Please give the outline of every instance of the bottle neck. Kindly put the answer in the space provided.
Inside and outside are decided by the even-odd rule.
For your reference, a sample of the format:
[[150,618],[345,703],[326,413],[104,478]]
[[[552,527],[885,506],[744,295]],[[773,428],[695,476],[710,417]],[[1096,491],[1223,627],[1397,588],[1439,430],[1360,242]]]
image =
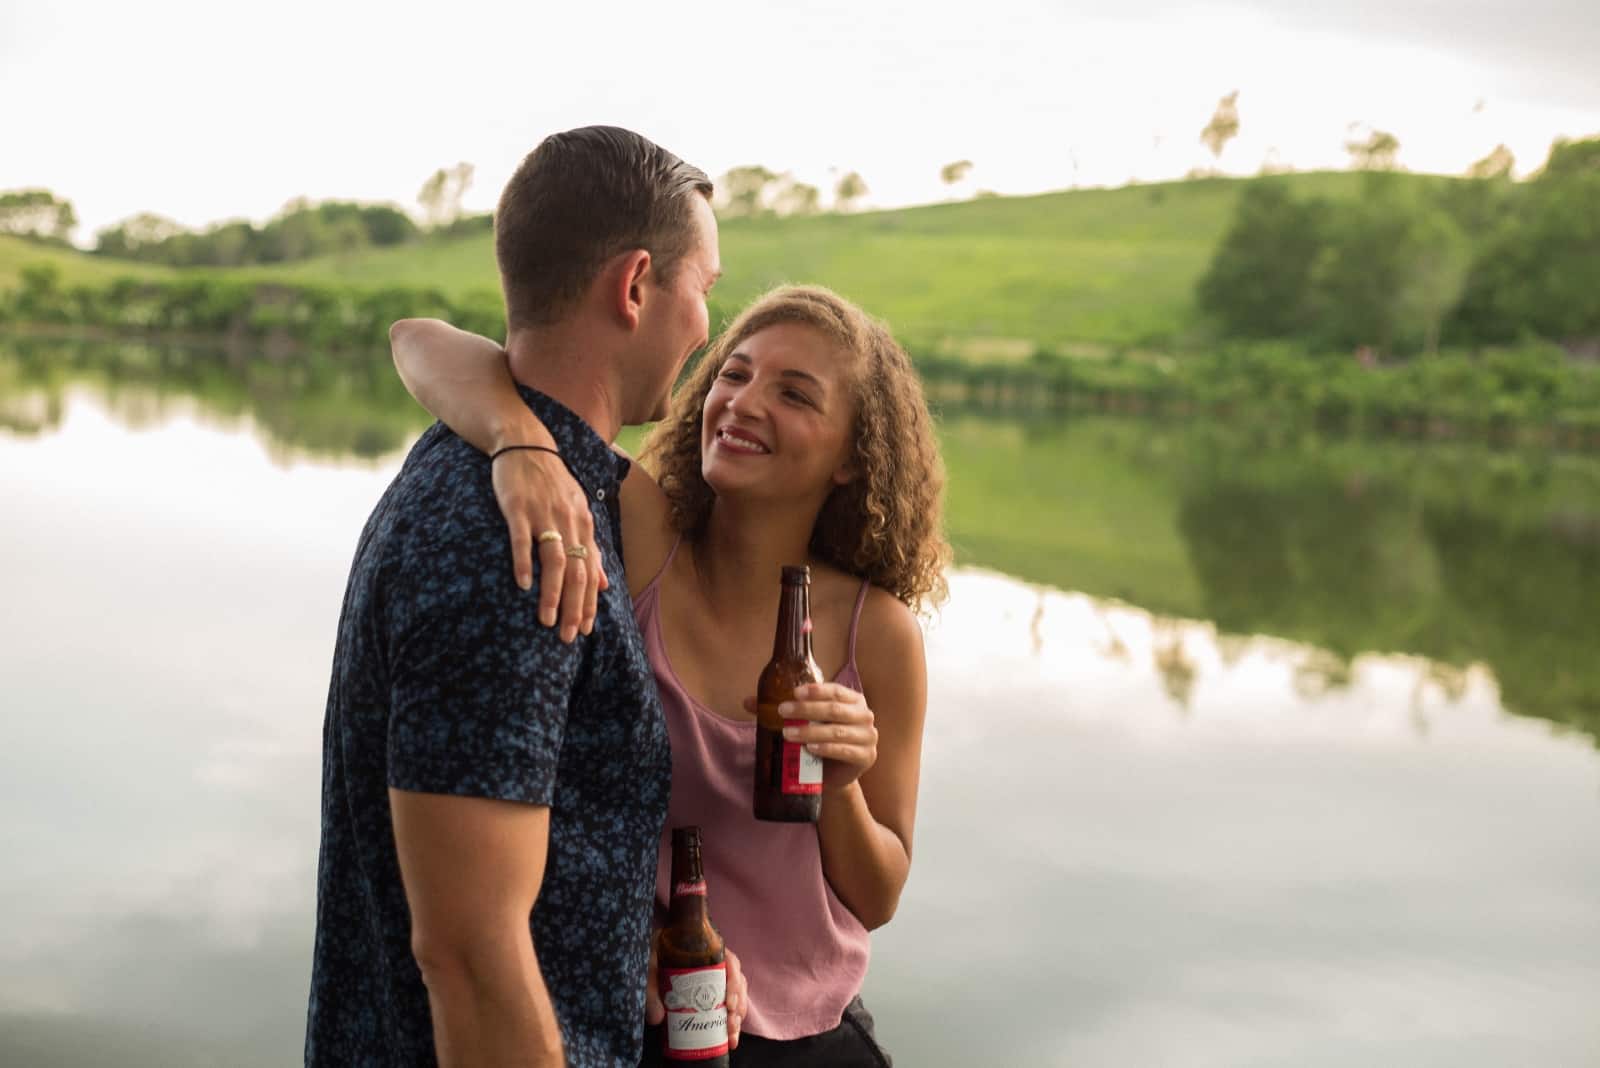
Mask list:
[[775,659],[790,659],[804,661],[812,658],[812,630],[809,606],[809,583],[786,583],[782,587],[773,655]]
[[672,857],[672,886],[669,910],[669,923],[674,926],[708,921],[707,895],[702,863],[700,841],[698,836],[679,838],[675,836]]

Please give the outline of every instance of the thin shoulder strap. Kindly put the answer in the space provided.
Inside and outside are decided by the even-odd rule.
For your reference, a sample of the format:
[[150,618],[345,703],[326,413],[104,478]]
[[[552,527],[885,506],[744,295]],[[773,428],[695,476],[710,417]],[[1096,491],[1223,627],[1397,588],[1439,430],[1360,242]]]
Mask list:
[[855,603],[848,636],[848,657],[846,666],[852,670],[856,669],[856,656],[857,638],[862,611],[871,585],[870,580],[864,577]]
[[681,532],[674,542],[666,558],[657,573],[640,593],[634,599],[636,604],[641,603],[656,591],[664,575],[672,563],[677,551],[682,543],[683,537]]

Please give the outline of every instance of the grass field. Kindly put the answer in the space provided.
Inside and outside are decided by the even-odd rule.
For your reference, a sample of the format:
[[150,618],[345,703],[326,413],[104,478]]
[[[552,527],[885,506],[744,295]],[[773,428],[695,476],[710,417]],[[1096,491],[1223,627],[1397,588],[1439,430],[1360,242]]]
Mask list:
[[175,272],[166,267],[97,257],[69,249],[46,246],[8,235],[0,235],[0,291],[17,288],[23,267],[41,263],[55,265],[61,271],[61,284],[65,286],[83,285],[100,286],[120,277],[171,277]]
[[[1102,190],[1081,190],[1026,197],[999,197],[863,214],[733,220],[722,223],[723,280],[715,303],[730,311],[779,282],[815,282],[829,285],[889,321],[898,334],[924,345],[948,341],[963,355],[1024,356],[1036,342],[1060,347],[1170,345],[1195,328],[1192,292],[1230,218],[1234,201],[1247,180],[1209,179]],[[245,277],[365,286],[436,287],[453,296],[497,289],[490,236],[485,235],[321,258],[288,265],[237,269]],[[67,283],[98,281],[121,274],[157,274],[162,269],[108,262],[0,238],[0,288],[14,283],[20,263],[31,256],[59,262]],[[1299,195],[1358,196],[1363,176],[1352,173],[1313,173],[1283,176]],[[1436,177],[1403,175],[1403,181],[1438,182]]]

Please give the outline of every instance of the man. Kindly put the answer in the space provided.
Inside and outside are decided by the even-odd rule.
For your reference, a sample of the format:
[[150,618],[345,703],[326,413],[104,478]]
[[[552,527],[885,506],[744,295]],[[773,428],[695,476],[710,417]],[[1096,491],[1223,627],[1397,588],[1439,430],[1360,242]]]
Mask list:
[[[555,616],[504,567],[505,528],[491,487],[492,466],[535,455],[518,451],[490,461],[440,424],[422,435],[359,538],[341,616],[325,723],[317,925],[305,1061],[315,1066],[633,1066],[639,1061],[650,910],[670,769],[666,727],[623,581],[590,595],[581,636],[540,625]],[[705,174],[634,133],[595,126],[551,136],[530,154],[508,184],[497,207],[495,244],[508,315],[507,350],[523,399],[543,420],[589,502],[581,527],[541,535],[539,564],[583,600],[591,560],[621,560],[616,495],[627,464],[608,449],[620,426],[658,418],[685,359],[707,339],[706,293],[721,270]]]

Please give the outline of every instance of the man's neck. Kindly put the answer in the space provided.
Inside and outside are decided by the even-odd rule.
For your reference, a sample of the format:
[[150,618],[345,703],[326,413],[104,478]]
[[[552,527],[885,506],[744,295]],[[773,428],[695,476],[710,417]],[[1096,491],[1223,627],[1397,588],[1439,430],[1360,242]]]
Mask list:
[[609,361],[599,358],[600,347],[560,328],[524,329],[513,332],[506,342],[511,375],[519,384],[543,393],[570,409],[608,443],[614,442],[622,424],[622,412]]

